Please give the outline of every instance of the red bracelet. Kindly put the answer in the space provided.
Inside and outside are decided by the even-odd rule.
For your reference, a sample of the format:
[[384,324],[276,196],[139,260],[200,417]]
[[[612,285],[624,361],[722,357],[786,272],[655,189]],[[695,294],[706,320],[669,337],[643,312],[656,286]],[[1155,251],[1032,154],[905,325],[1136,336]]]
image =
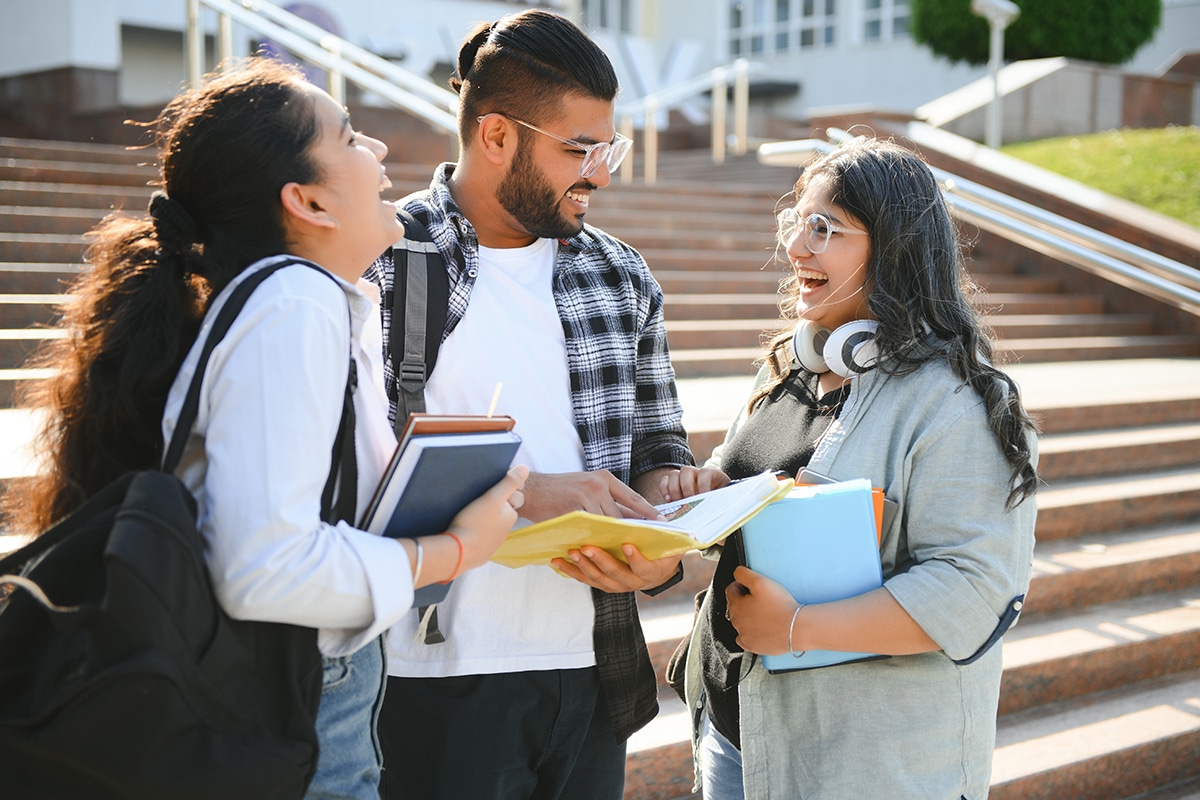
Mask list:
[[439,583],[443,584],[447,584],[451,582],[458,576],[462,563],[464,555],[464,550],[462,542],[457,535],[450,531],[446,531],[445,534],[451,537],[457,545],[458,549],[458,558],[454,569],[449,578]]

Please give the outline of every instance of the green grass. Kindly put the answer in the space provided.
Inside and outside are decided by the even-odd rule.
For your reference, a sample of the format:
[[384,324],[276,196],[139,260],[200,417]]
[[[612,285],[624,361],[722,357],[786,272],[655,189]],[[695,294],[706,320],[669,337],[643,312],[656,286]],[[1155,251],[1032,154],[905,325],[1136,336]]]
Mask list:
[[1003,152],[1069,178],[1183,221],[1200,228],[1200,127],[1173,127],[1143,130],[1126,129],[1006,145],[1002,147]]

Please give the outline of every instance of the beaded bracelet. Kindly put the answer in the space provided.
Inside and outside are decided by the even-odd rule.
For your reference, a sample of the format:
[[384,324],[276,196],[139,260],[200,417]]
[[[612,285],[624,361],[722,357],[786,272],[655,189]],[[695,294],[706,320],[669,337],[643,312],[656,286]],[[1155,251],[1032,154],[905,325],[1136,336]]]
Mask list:
[[791,623],[789,627],[788,637],[789,651],[794,658],[800,658],[807,652],[804,650],[797,652],[793,645],[793,630],[796,619],[799,613],[808,604],[800,603],[796,609],[791,619]]

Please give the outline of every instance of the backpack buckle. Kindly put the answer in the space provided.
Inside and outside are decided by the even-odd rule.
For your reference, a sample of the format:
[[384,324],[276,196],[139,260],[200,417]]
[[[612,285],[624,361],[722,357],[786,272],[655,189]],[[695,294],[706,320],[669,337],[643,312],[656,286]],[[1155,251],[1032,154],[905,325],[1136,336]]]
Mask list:
[[421,359],[405,359],[399,363],[398,383],[407,391],[414,391],[420,389],[426,382],[425,360]]

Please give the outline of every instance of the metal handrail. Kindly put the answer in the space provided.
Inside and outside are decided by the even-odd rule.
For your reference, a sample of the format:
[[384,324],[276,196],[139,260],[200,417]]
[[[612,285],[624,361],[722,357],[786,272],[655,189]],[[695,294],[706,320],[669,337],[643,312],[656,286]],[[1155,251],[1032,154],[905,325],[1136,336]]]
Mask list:
[[344,80],[348,79],[449,133],[457,132],[456,112],[458,100],[456,95],[388,61],[342,39],[264,0],[186,0],[188,15],[188,59],[190,85],[198,86],[203,70],[203,32],[200,25],[200,8],[206,6],[219,14],[219,49],[223,62],[232,53],[230,19],[267,36],[301,57],[329,71],[329,92],[339,103],[344,102]]
[[[615,112],[624,135],[632,139],[635,115],[643,115],[644,151],[643,166],[645,183],[653,185],[657,180],[657,113],[671,108],[711,90],[711,144],[714,164],[723,163],[726,155],[728,86],[732,74],[734,89],[734,153],[739,156],[746,152],[748,145],[748,117],[749,77],[768,71],[766,65],[739,58],[732,63],[717,67],[673,86],[618,105]],[[633,177],[633,159],[628,157],[621,169],[622,181],[629,184]]]
[[[935,167],[930,168],[945,190],[947,202],[953,214],[988,231],[1192,314],[1200,317],[1200,272],[1186,265]],[[762,163],[803,167],[815,154],[833,151],[837,145],[818,139],[768,143],[759,147],[758,158]],[[831,127],[826,133],[837,143],[853,137],[844,131]]]
[[[458,96],[265,0],[187,0],[187,40],[189,81],[194,88],[202,79],[204,46],[200,17],[203,6],[218,13],[218,46],[221,63],[226,63],[232,55],[232,21],[269,37],[293,53],[328,71],[327,91],[339,103],[345,102],[345,83],[347,79],[451,134],[457,131]],[[634,116],[644,114],[644,181],[653,185],[657,179],[657,112],[674,107],[706,91],[712,90],[712,147],[714,164],[725,161],[728,87],[732,76],[734,91],[734,153],[740,155],[747,151],[749,77],[767,70],[766,66],[741,59],[665,89],[620,105],[616,110],[623,134],[633,139]],[[621,170],[622,182],[632,183],[634,159],[627,158]]]

